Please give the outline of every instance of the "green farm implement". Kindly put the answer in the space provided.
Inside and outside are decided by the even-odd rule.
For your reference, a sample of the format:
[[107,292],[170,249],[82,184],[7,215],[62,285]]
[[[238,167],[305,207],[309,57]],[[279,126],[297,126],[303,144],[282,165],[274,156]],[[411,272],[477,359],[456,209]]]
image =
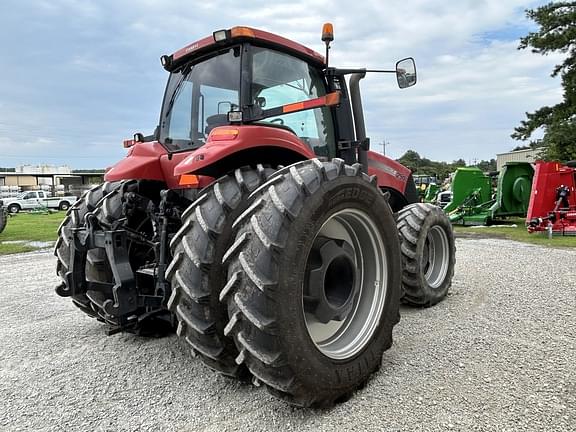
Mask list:
[[527,211],[530,197],[531,187],[534,170],[530,163],[522,162],[508,162],[499,173],[495,193],[492,186],[493,177],[484,174],[478,168],[459,168],[456,172],[452,185],[452,201],[443,209],[449,216],[452,223],[464,225],[490,225],[496,220],[514,216],[524,217]]
[[436,201],[437,195],[440,191],[441,190],[440,186],[436,183],[431,183],[427,186],[423,200],[424,202],[429,203],[435,203]]

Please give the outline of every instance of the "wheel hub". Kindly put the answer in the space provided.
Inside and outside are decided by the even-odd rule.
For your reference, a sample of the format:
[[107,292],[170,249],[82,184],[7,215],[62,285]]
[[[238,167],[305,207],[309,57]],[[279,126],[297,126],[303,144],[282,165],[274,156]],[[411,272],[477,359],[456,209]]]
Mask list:
[[331,215],[323,224],[316,235],[307,258],[306,270],[302,285],[302,306],[307,329],[312,341],[323,354],[334,359],[346,359],[358,354],[368,343],[379,325],[387,291],[387,258],[383,241],[378,229],[370,217],[363,211],[356,209],[345,209]]
[[347,242],[343,240],[337,240],[319,236],[314,241],[307,270],[307,283],[304,288],[304,303],[306,312],[314,315],[320,323],[325,323],[344,320],[352,310],[359,290],[356,274],[356,267],[353,247]]
[[431,288],[436,289],[440,287],[444,282],[448,273],[449,261],[449,248],[448,237],[442,228],[438,226],[433,226],[427,236],[422,259],[423,263],[424,277]]

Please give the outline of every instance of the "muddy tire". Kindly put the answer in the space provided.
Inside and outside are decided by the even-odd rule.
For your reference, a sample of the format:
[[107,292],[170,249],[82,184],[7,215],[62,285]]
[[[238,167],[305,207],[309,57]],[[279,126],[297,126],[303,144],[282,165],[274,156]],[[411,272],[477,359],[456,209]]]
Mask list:
[[404,207],[397,215],[397,224],[401,239],[401,246],[403,266],[402,283],[403,293],[402,302],[411,305],[421,307],[431,307],[444,299],[451,285],[455,266],[455,247],[453,231],[450,221],[447,216],[439,207],[429,204],[418,203]]
[[[88,192],[70,208],[58,232],[59,237],[55,247],[55,254],[58,258],[57,272],[62,280],[62,285],[57,288],[57,292],[64,293],[71,288],[66,286],[65,276],[70,264],[70,229],[83,226],[89,213],[103,229],[116,229],[126,226],[145,235],[152,235],[153,229],[151,224],[141,212],[135,215],[125,215],[124,199],[127,194],[138,190],[139,182],[131,180],[112,183],[105,183]],[[105,311],[106,302],[114,302],[114,296],[90,290],[85,293],[73,296],[73,303],[87,314],[114,327],[122,326],[123,330],[139,334],[153,336],[163,336],[172,329],[172,322],[169,312],[153,313],[146,307],[138,308],[125,322],[126,317],[111,317]],[[85,278],[89,281],[111,283],[114,279],[111,267],[104,249],[95,248],[86,252]],[[130,240],[128,244],[130,265],[134,271],[153,259],[153,250],[151,246],[144,248]],[[160,193],[155,187],[153,194]],[[149,295],[154,293],[142,292]]]
[[[93,213],[100,226],[104,229],[121,229],[125,227],[141,234],[149,240],[153,239],[154,233],[153,224],[148,214],[141,209],[128,210],[126,206],[127,198],[130,194],[135,194],[144,199],[159,200],[161,186],[155,183],[133,180],[125,180],[104,196]],[[163,310],[157,310],[150,307],[138,307],[126,321],[122,317],[110,316],[105,312],[107,303],[115,303],[114,298],[110,297],[99,291],[87,291],[86,295],[97,312],[100,319],[113,327],[122,325],[125,331],[146,336],[162,337],[173,331],[173,320],[170,312]],[[110,283],[114,281],[113,272],[104,249],[95,249],[88,251],[87,257],[86,280],[97,282]],[[150,245],[144,245],[130,239],[127,244],[130,266],[134,272],[144,266],[152,265],[156,258],[154,248]],[[151,291],[146,292],[139,286],[139,294],[148,295],[154,295],[154,287],[147,287]]]
[[249,375],[245,366],[236,364],[235,359],[238,353],[232,340],[224,336],[223,331],[227,321],[227,313],[226,306],[219,302],[219,294],[226,281],[226,270],[222,263],[222,257],[233,239],[232,223],[249,205],[248,196],[275,171],[258,166],[257,169],[243,168],[235,170],[233,174],[221,178],[203,191],[199,197],[182,215],[183,226],[171,241],[171,250],[174,258],[168,270],[168,276],[171,280],[173,292],[168,304],[169,308],[175,315],[178,321],[177,334],[185,340],[195,354],[209,367],[227,376],[244,378]]
[[[88,212],[93,212],[98,207],[103,197],[121,186],[121,182],[111,183],[107,182],[99,185],[84,193],[69,209],[66,216],[58,229],[58,238],[54,250],[54,254],[57,258],[57,273],[60,278],[65,290],[70,290],[66,285],[66,280],[65,276],[68,271],[71,259],[69,240],[71,229],[80,227],[84,225],[84,218]],[[85,294],[81,294],[72,297],[72,303],[87,314],[92,317],[98,318],[98,313]],[[91,264],[89,259],[87,265],[87,271],[90,271]]]
[[400,292],[400,247],[394,219],[388,203],[373,181],[361,172],[360,165],[346,166],[341,159],[323,163],[315,159],[298,163],[266,183],[262,193],[235,223],[240,226],[234,242],[223,258],[229,263],[228,280],[220,296],[227,302],[229,321],[223,333],[232,337],[239,352],[236,362],[247,366],[251,373],[275,395],[297,406],[330,406],[349,397],[353,391],[362,386],[380,366],[383,352],[392,345],[392,329],[399,319],[398,311]]

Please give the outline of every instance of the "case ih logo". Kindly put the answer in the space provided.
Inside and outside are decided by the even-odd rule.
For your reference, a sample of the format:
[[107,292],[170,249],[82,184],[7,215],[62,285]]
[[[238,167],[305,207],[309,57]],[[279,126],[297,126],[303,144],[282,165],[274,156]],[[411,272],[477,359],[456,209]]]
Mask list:
[[198,47],[198,43],[195,43],[186,48],[186,53],[189,53],[197,49]]

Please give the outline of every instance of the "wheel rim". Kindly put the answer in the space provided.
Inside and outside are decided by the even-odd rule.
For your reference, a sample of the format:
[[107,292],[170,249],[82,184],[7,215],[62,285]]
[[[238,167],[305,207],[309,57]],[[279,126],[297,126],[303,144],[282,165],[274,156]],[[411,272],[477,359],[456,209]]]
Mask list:
[[[378,229],[369,216],[361,210],[347,209],[336,213],[328,218],[316,235],[315,241],[319,236],[348,243],[352,248],[355,270],[355,274],[352,279],[354,295],[349,312],[339,320],[332,320],[326,323],[321,322],[316,315],[307,308],[303,297],[302,305],[307,329],[312,341],[321,352],[328,357],[341,360],[353,357],[368,345],[380,322],[385,303],[387,288],[387,260],[383,241]],[[324,291],[329,298],[335,289],[325,285]],[[332,281],[336,278],[327,276],[325,280]],[[342,287],[337,287],[338,292],[342,292]]]
[[424,270],[424,274],[426,281],[431,288],[436,289],[440,288],[446,277],[449,266],[449,245],[448,238],[444,230],[439,226],[434,226],[429,231],[426,240],[423,257]]

